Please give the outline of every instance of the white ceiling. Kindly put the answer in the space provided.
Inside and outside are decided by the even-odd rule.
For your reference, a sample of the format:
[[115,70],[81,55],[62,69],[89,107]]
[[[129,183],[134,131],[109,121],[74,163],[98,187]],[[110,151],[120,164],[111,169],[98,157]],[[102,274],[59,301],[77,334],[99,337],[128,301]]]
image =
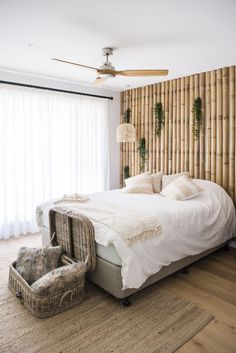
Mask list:
[[[0,70],[8,70],[72,81],[80,83],[91,84],[96,76],[96,72],[64,64],[51,61],[51,56],[92,66],[99,67],[105,58],[101,55],[101,48],[108,46],[115,48],[114,54],[110,59],[117,69],[149,69],[168,68],[170,73],[164,80],[179,77],[220,67],[236,64],[236,0],[120,0],[114,1],[108,0],[0,0]],[[157,77],[139,78],[116,77],[107,81],[105,88],[120,90],[152,83],[163,80]],[[33,47],[28,47],[26,43],[33,43]]]

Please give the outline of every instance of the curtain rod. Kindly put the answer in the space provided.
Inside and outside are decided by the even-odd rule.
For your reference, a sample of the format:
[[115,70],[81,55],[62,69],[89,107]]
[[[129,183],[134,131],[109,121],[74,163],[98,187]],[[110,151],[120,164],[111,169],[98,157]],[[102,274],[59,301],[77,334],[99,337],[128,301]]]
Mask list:
[[66,90],[53,88],[46,87],[33,85],[19,83],[15,82],[5,81],[0,80],[0,84],[6,84],[18,86],[32,88],[52,91],[64,93],[73,94],[79,95],[92,97],[106,99],[113,100],[113,97],[99,95],[86,93],[73,91]]

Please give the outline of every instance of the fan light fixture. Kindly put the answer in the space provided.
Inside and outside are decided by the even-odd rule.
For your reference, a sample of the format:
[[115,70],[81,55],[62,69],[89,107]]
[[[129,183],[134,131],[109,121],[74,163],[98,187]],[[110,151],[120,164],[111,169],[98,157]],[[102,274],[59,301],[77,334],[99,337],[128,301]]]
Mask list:
[[158,69],[124,70],[116,70],[115,68],[109,60],[109,56],[113,55],[113,48],[109,47],[107,47],[102,49],[102,53],[106,58],[105,63],[104,61],[103,65],[98,68],[65,60],[57,58],[52,58],[52,60],[73,65],[83,68],[92,70],[97,72],[97,77],[94,83],[96,85],[101,85],[105,83],[107,78],[108,79],[113,78],[117,76],[133,77],[148,76],[164,76],[168,74],[168,70],[164,69]]

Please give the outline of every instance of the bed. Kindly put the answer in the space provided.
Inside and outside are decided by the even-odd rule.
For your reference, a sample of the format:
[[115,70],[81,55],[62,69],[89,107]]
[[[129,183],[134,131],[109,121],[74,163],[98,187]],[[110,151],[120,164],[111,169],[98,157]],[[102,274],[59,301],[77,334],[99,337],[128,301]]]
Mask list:
[[[102,203],[111,208],[119,206],[127,210],[133,210],[141,216],[145,214],[156,216],[161,224],[161,232],[157,236],[136,242],[129,246],[125,242],[115,230],[102,223],[91,219],[95,232],[97,259],[97,265],[95,271],[89,274],[89,279],[117,298],[126,298],[132,294],[185,267],[230,242],[235,235],[235,210],[232,200],[220,186],[210,181],[195,179],[194,181],[205,190],[195,197],[185,201],[176,201],[168,199],[158,194],[147,195],[143,194],[125,194],[120,190],[114,190],[106,192],[90,194],[89,199],[96,203]],[[41,230],[43,245],[49,244],[49,226],[48,213],[51,208],[55,206],[54,201],[49,201],[37,207],[37,220]],[[80,213],[81,203],[64,202],[56,204]]]

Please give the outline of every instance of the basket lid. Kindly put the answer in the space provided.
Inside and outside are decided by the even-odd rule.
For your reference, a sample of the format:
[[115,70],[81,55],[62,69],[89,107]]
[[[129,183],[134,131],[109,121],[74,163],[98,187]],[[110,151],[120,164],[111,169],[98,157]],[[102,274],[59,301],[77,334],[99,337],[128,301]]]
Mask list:
[[94,228],[90,220],[85,216],[79,213],[72,211],[65,207],[55,207],[49,211],[50,236],[52,245],[58,245],[62,246],[64,253],[72,258],[82,262],[86,263],[88,271],[93,271],[96,266],[96,258],[95,235]]

